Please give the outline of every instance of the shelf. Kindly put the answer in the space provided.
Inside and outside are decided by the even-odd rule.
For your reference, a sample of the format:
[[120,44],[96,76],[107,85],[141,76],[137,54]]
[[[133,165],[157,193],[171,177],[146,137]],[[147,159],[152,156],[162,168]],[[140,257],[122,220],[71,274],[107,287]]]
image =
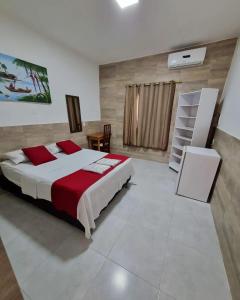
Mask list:
[[183,148],[183,146],[174,144],[172,147],[177,149],[181,151],[183,151],[184,146]]
[[169,162],[169,167],[174,170],[178,172],[179,172],[180,168],[180,162],[178,165],[178,163],[174,161],[170,161],[172,162]]
[[172,156],[177,157],[175,158],[181,159],[182,157],[182,156],[175,153],[172,153]]
[[188,92],[184,93],[181,93],[180,96],[189,96],[187,97],[199,94],[201,94],[201,90],[197,90],[197,91]]
[[190,116],[176,116],[179,118],[192,119],[196,119],[196,117]]
[[197,107],[200,105],[198,104],[182,104],[184,105],[179,105],[179,107]]
[[191,131],[195,130],[194,129],[190,127],[184,127],[176,126],[176,129],[186,130]]
[[192,139],[190,138],[185,137],[176,135],[175,138],[181,139],[187,141],[191,142]]

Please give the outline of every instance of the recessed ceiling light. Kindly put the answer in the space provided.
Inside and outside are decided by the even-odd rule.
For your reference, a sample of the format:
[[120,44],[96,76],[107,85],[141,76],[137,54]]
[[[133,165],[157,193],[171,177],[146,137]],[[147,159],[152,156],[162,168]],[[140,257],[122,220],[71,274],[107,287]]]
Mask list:
[[125,8],[132,5],[136,4],[140,1],[138,0],[116,0],[119,5],[121,8]]

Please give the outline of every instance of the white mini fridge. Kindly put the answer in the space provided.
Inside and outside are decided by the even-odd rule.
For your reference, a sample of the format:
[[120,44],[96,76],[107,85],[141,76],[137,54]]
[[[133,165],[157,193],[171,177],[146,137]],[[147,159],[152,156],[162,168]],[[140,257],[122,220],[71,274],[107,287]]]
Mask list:
[[216,150],[189,146],[185,147],[181,162],[180,169],[178,176],[176,190],[176,194],[204,202],[208,202],[210,194],[214,181],[221,159],[220,155],[218,154]]

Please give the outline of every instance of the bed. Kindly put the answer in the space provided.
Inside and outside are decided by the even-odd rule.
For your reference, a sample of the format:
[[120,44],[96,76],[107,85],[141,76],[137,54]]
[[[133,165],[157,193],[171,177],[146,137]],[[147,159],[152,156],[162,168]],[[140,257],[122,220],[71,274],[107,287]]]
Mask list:
[[[55,154],[56,160],[36,166],[29,162],[24,162],[16,165],[9,160],[2,161],[0,165],[3,175],[11,182],[19,187],[22,193],[36,199],[43,199],[51,203],[58,209],[64,211],[72,217],[76,219],[84,226],[86,239],[91,237],[91,229],[95,229],[95,220],[99,217],[100,213],[108,204],[117,192],[121,190],[125,183],[130,179],[134,172],[131,158],[126,157],[117,165],[111,168],[99,177],[91,172],[83,171],[84,168],[106,157],[107,153],[87,149],[83,149],[71,155],[67,155],[62,152]],[[83,190],[83,193],[75,193],[76,185],[82,185],[87,181],[95,176],[96,177],[88,187]],[[72,203],[72,212],[74,210],[74,214],[64,206]],[[121,156],[113,156],[110,158],[121,158]],[[58,204],[56,198],[62,198]],[[75,197],[74,201],[73,193]]]

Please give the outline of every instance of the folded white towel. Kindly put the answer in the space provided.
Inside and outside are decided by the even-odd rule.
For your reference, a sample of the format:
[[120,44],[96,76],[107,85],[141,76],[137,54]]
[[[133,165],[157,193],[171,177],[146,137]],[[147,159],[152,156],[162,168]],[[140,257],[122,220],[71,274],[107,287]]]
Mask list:
[[96,162],[98,164],[110,166],[114,166],[120,163],[120,160],[115,159],[111,159],[103,158],[99,160]]
[[92,172],[100,174],[102,174],[107,170],[111,167],[110,166],[98,164],[97,163],[93,163],[83,168],[83,170]]

